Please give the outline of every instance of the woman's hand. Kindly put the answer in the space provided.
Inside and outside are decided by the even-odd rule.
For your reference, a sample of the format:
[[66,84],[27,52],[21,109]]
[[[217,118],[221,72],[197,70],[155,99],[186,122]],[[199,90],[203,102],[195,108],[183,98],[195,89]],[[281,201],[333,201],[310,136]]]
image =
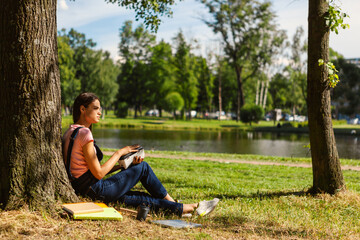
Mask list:
[[119,150],[121,154],[122,155],[120,156],[125,155],[129,153],[135,152],[139,151],[136,149],[141,146],[137,144],[136,144],[135,145],[127,146]]
[[140,164],[144,159],[139,156],[138,157],[134,157],[132,164],[137,165],[135,164]]

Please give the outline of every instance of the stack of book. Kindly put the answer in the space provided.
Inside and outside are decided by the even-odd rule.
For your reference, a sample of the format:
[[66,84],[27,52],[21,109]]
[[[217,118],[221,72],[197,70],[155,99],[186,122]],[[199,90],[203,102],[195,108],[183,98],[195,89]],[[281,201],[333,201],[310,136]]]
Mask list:
[[84,202],[82,203],[76,203],[64,204],[63,203],[62,208],[66,211],[71,215],[72,215],[73,219],[80,220],[122,220],[123,218],[121,214],[115,209],[111,207],[108,207],[106,204],[102,203]]

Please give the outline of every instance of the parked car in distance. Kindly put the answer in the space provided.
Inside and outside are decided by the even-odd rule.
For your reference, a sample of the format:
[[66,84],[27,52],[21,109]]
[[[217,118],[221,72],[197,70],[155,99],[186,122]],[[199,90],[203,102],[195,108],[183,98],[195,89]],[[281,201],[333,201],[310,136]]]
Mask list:
[[147,116],[154,116],[158,117],[159,115],[159,111],[156,109],[152,109],[148,110],[145,114]]
[[237,120],[237,116],[236,113],[230,112],[226,114],[227,118],[227,119],[236,120]]
[[280,120],[287,121],[293,121],[294,119],[292,115],[285,113],[282,114],[282,119]]
[[353,124],[351,125],[359,124],[359,119],[357,118],[352,118],[354,119],[350,119],[348,122],[348,124]]
[[[190,113],[191,118],[195,118],[197,115],[197,111],[193,110],[191,110]],[[189,116],[189,112],[188,113],[187,111],[186,116]]]
[[285,121],[291,121],[302,122],[307,121],[307,117],[302,115],[293,115],[295,116],[286,113],[284,114],[283,115],[282,120]]
[[273,115],[270,111],[269,113],[265,114],[264,119],[266,121],[271,121],[273,119]]
[[295,115],[295,121],[300,122],[302,122],[307,121],[307,117],[303,115]]
[[275,118],[275,121],[279,121],[282,120],[284,114],[283,114],[281,109],[274,109],[270,111],[265,114],[264,119],[264,120],[269,121],[273,121]]
[[219,119],[219,115],[220,117],[220,119],[226,119],[226,115],[224,111],[221,111],[221,115],[219,111],[217,111],[215,112],[207,113],[207,117],[211,119]]

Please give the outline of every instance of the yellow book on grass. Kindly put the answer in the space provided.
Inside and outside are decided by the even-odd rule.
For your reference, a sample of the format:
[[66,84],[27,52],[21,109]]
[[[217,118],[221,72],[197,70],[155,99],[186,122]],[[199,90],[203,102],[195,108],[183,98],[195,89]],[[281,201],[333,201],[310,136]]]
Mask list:
[[92,202],[83,202],[81,203],[77,203],[63,204],[62,207],[63,209],[71,214],[77,214],[88,213],[99,212],[103,212],[104,210],[104,208]]
[[97,203],[99,202],[95,203],[97,205],[103,208],[108,208],[108,206],[104,203]]
[[111,207],[107,207],[102,209],[104,210],[101,212],[84,213],[78,214],[73,214],[73,218],[77,220],[122,220],[123,218],[121,214],[115,209]]

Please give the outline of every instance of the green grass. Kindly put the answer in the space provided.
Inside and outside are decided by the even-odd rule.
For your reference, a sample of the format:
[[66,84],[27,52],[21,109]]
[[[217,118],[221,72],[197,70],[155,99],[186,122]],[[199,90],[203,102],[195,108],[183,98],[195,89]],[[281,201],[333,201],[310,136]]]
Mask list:
[[[203,224],[204,228],[201,232],[195,234],[196,239],[265,239],[269,238],[278,239],[360,239],[360,174],[356,171],[343,171],[346,184],[348,190],[335,196],[324,194],[312,196],[305,192],[312,186],[312,168],[306,168],[271,165],[272,166],[190,160],[200,157],[208,157],[214,159],[234,159],[252,161],[263,161],[287,163],[311,163],[310,158],[272,157],[268,156],[233,154],[199,153],[164,151],[151,152],[165,156],[162,158],[146,158],[173,198],[182,199],[185,204],[216,197],[222,199],[213,215],[200,219],[196,219],[195,222]],[[198,120],[186,121],[176,121],[165,119],[117,119],[111,116],[99,123],[97,127],[112,127],[168,129],[229,130],[237,129],[248,130],[258,127],[271,131],[303,131],[304,128],[274,128],[271,122],[261,122],[251,127],[247,125],[233,121]],[[350,129],[358,129],[360,126],[346,125],[334,125],[335,132],[347,134]],[[349,159],[341,159],[341,165],[360,166],[360,161]],[[67,125],[71,123],[70,118],[63,118],[63,127]],[[177,160],[176,156],[188,158]],[[143,189],[140,184],[135,188]],[[105,156],[105,162],[110,156]]]
[[[358,210],[360,203],[354,200],[359,198],[357,194],[349,197],[332,197],[325,195],[314,197],[304,194],[305,190],[311,186],[312,180],[311,169],[277,166],[261,166],[242,164],[228,164],[212,162],[202,162],[187,160],[149,159],[149,162],[167,188],[171,190],[173,195],[188,202],[192,202],[217,197],[221,199],[221,204],[212,218],[203,222],[215,228],[231,228],[241,224],[245,225],[249,224],[254,225],[257,231],[261,231],[261,235],[278,236],[277,232],[281,228],[282,234],[299,237],[313,237],[338,238],[342,236],[347,236],[351,232],[359,233],[360,229],[359,220],[360,214]],[[360,188],[360,182],[357,172],[345,171],[344,175],[350,191],[359,192]]]
[[[263,238],[278,238],[341,239],[356,238],[360,237],[360,194],[360,173],[353,171],[344,171],[344,177],[348,188],[348,192],[332,196],[325,194],[314,196],[306,194],[306,190],[312,186],[312,169],[282,166],[265,166],[246,164],[190,160],[167,158],[153,158],[149,157],[145,160],[151,165],[155,172],[173,197],[183,200],[185,204],[216,197],[221,199],[219,206],[213,214],[203,219],[197,219],[196,221],[203,224],[206,228],[231,233],[237,233],[250,238],[257,236]],[[177,153],[180,157],[189,153]],[[216,158],[218,154],[209,154]],[[140,184],[136,187],[141,189]]]

